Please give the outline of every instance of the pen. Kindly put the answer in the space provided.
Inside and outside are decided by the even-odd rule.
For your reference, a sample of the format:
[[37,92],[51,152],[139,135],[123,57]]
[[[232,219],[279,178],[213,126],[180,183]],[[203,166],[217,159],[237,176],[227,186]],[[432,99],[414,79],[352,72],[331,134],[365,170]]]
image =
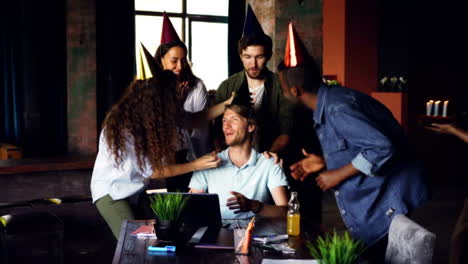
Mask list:
[[148,249],[148,251],[165,252],[175,252],[176,250],[176,246],[169,246],[161,247],[149,246]]

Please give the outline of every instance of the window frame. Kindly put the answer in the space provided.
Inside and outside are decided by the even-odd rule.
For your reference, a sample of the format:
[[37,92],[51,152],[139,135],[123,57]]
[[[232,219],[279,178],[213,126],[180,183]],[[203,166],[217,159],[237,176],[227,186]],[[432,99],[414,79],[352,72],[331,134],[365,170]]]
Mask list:
[[[182,1],[182,13],[168,12],[165,13],[170,17],[182,18],[182,32],[181,40],[187,45],[188,53],[188,57],[191,62],[192,58],[192,22],[205,22],[229,24],[229,17],[227,16],[208,15],[194,14],[187,14],[187,0],[179,0]],[[158,11],[151,11],[135,10],[135,16],[150,16],[163,17],[164,12]],[[188,37],[188,44],[186,38],[186,34]],[[188,35],[186,32],[186,27],[188,31]],[[188,20],[188,28],[186,24]]]

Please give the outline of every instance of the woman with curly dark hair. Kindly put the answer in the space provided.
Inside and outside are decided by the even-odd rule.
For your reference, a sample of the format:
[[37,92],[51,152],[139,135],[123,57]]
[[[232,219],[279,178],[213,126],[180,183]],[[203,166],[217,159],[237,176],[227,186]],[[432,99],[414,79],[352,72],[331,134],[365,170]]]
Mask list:
[[177,165],[176,154],[181,149],[190,149],[190,141],[186,129],[183,128],[185,124],[194,123],[198,120],[212,119],[224,113],[224,106],[232,101],[231,99],[197,115],[192,122],[184,122],[187,118],[187,114],[182,109],[176,95],[176,87],[179,83],[175,75],[169,71],[163,71],[155,78],[144,80],[135,80],[130,84],[122,98],[112,108],[105,118],[99,144],[99,150],[96,160],[91,181],[92,197],[99,211],[118,239],[121,224],[124,219],[134,219],[134,215],[129,202],[130,197],[137,197],[145,188],[150,179],[167,178],[184,174],[199,170],[217,167],[220,161],[214,153]]

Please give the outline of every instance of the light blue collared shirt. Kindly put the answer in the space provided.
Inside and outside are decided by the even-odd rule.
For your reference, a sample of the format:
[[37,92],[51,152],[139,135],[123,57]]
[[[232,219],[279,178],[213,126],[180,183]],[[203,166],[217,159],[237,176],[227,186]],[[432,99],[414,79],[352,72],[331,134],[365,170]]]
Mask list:
[[271,190],[277,187],[284,186],[288,186],[285,174],[282,169],[278,164],[274,164],[274,160],[265,158],[262,154],[257,152],[253,148],[248,162],[240,168],[233,164],[228,156],[229,148],[217,154],[221,161],[220,167],[216,168],[194,172],[189,187],[195,189],[211,193],[217,193],[220,201],[221,214],[223,219],[244,218],[248,218],[254,215],[252,212],[246,212],[235,214],[226,205],[228,198],[232,197],[230,191],[239,192],[248,198],[270,204],[274,204],[271,194]]

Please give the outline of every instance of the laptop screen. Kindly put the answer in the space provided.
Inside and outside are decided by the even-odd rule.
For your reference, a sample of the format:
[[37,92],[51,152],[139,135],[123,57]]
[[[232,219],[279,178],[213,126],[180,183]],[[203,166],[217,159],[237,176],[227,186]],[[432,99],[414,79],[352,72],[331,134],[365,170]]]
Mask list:
[[[186,205],[181,215],[181,223],[187,227],[196,228],[203,226],[213,227],[217,228],[222,226],[221,217],[219,203],[219,199],[217,194],[204,193],[182,193],[183,196],[187,196],[189,197]],[[174,194],[174,192],[165,192],[161,193],[158,193],[158,195],[167,195]]]

